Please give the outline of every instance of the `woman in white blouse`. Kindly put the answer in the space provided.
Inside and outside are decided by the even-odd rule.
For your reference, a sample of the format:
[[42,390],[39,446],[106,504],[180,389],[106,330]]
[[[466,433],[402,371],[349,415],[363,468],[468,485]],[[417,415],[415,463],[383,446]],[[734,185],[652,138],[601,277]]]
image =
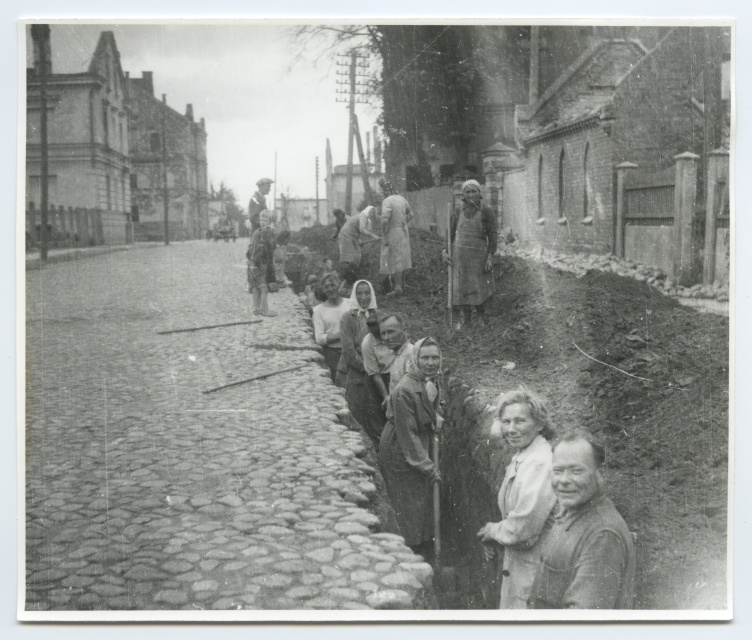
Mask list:
[[483,543],[487,561],[501,550],[497,545],[502,545],[504,553],[500,605],[500,609],[521,609],[526,607],[538,563],[553,521],[554,494],[552,486],[552,450],[548,441],[555,436],[544,401],[525,387],[521,386],[501,397],[492,429],[492,436],[502,435],[515,452],[505,472],[505,476],[498,495],[498,504],[503,519],[499,522],[486,524],[477,534]]
[[350,300],[342,297],[340,291],[340,279],[337,273],[331,272],[323,275],[320,282],[321,289],[326,297],[325,301],[313,308],[313,320],[315,341],[321,346],[326,363],[330,370],[332,380],[336,385],[344,388],[347,375],[347,365],[340,359],[341,353],[340,323],[344,314],[352,308]]

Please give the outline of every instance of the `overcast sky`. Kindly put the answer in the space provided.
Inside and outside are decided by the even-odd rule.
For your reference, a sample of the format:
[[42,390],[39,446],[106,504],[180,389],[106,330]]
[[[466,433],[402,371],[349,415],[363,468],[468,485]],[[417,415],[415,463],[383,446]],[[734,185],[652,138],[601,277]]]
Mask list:
[[[216,188],[222,180],[235,191],[244,208],[255,189],[255,181],[262,177],[274,178],[274,156],[277,149],[277,193],[284,191],[298,197],[315,197],[315,157],[320,157],[319,196],[325,198],[325,139],[330,138],[334,164],[345,164],[347,160],[347,104],[337,102],[336,57],[322,45],[308,49],[302,60],[292,63],[302,48],[290,38],[291,26],[249,24],[176,25],[134,24],[53,24],[50,30],[54,73],[87,71],[101,31],[109,29],[114,32],[124,71],[138,78],[144,70],[153,71],[155,96],[166,93],[168,105],[183,114],[187,103],[193,103],[195,120],[205,117],[207,132],[208,175]],[[377,115],[377,105],[358,104],[357,109],[365,147],[365,132],[370,131]],[[31,67],[31,43],[27,34],[27,65]]]

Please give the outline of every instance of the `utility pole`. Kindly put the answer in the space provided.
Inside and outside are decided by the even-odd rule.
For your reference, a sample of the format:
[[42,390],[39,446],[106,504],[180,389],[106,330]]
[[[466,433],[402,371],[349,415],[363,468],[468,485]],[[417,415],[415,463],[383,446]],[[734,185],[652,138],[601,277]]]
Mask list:
[[40,151],[41,155],[40,196],[40,259],[43,264],[47,261],[49,240],[48,235],[48,182],[49,166],[47,111],[47,77],[51,70],[50,31],[49,25],[43,24],[36,24],[31,26],[31,34],[35,49],[35,70],[40,82]]
[[166,94],[162,94],[162,100],[163,104],[162,113],[162,170],[163,192],[164,237],[164,241],[165,245],[169,245],[169,197],[168,180],[167,157],[166,119],[166,112],[167,108],[166,99]]
[[352,209],[353,154],[353,139],[355,135],[355,102],[364,102],[364,100],[358,100],[358,97],[365,95],[363,91],[359,92],[358,87],[367,86],[366,82],[357,82],[365,77],[365,70],[367,66],[367,58],[361,54],[356,49],[352,49],[349,54],[349,62],[337,61],[339,67],[349,66],[349,71],[338,70],[338,76],[348,76],[348,81],[338,79],[339,86],[349,84],[349,89],[337,89],[338,94],[349,94],[349,98],[345,99],[336,98],[338,102],[348,101],[349,105],[348,157],[345,202],[345,213],[350,216]]
[[317,224],[320,224],[320,218],[319,195],[319,157],[317,156],[315,160],[315,180],[316,182],[315,189],[316,205],[315,203]]
[[357,115],[353,114],[354,137],[355,137],[357,144],[362,177],[364,189],[364,194],[367,205],[371,205],[372,199],[368,170],[368,168],[364,154]]

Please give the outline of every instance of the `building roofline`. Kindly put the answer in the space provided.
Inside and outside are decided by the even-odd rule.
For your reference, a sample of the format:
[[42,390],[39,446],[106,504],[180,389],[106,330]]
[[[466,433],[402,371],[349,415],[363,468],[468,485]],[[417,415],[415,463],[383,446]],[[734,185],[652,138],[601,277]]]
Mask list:
[[672,27],[655,45],[652,49],[648,50],[644,56],[628,71],[616,82],[616,89],[618,89],[622,83],[633,73],[640,69],[654,54],[657,51],[662,47],[665,41],[675,33],[677,27]]
[[536,144],[546,139],[559,136],[573,131],[591,126],[597,126],[600,122],[610,118],[604,118],[600,108],[596,112],[588,114],[560,126],[556,126],[537,133],[535,132],[528,137],[523,139],[523,143],[527,146],[531,144]]
[[[552,97],[578,73],[586,63],[605,47],[617,44],[629,44],[639,51],[643,57],[649,55],[649,51],[636,39],[600,39],[589,47],[571,64],[560,75],[535,103],[521,109],[519,115],[521,121],[530,121]],[[635,66],[643,59],[642,57]]]

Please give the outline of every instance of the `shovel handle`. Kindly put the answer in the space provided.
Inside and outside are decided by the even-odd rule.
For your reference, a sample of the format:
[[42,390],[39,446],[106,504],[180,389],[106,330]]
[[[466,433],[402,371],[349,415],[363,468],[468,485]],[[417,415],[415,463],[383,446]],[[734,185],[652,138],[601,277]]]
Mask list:
[[[433,484],[433,504],[434,526],[434,555],[437,566],[440,566],[441,552],[440,522],[440,487],[438,482]],[[434,432],[433,439],[433,464],[438,471],[439,465],[439,434]]]

